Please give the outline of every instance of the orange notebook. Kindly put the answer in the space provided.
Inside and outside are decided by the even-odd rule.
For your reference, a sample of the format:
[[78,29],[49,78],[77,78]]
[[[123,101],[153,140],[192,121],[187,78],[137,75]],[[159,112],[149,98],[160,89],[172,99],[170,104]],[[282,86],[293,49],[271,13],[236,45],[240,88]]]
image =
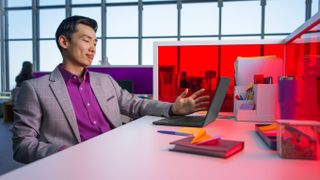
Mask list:
[[188,137],[169,143],[175,145],[174,148],[170,149],[171,151],[184,152],[188,153],[204,155],[223,158],[227,158],[240,151],[244,148],[244,141],[226,140],[220,139],[219,142],[213,145],[203,145],[191,144],[193,137]]

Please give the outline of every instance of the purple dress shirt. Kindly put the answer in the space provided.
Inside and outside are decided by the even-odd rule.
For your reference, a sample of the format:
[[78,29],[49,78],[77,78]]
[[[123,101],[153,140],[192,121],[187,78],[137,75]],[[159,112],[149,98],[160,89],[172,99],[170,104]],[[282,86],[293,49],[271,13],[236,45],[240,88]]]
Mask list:
[[83,80],[81,81],[79,77],[69,72],[62,67],[62,65],[59,65],[59,69],[63,77],[67,87],[69,95],[71,99],[75,113],[80,134],[81,141],[84,141],[108,131],[112,128],[111,127],[107,119],[103,113],[99,104],[91,88],[90,84],[90,80],[88,71],[85,67],[83,75]]

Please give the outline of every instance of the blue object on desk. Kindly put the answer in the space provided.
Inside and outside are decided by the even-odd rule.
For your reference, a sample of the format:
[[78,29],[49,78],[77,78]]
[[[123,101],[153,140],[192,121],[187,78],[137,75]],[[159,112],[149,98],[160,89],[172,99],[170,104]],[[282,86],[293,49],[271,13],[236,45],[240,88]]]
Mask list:
[[173,131],[159,130],[157,131],[160,133],[173,135],[186,136],[190,136],[194,134],[192,134],[186,133]]
[[254,110],[254,104],[241,104],[240,107],[241,110]]

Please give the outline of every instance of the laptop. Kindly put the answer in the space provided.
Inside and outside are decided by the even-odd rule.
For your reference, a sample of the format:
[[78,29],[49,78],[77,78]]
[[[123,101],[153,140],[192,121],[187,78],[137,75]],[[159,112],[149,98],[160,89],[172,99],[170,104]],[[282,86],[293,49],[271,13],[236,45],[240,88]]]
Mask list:
[[158,125],[179,126],[192,127],[202,127],[208,124],[213,121],[215,121],[217,117],[223,103],[224,99],[229,87],[231,80],[230,78],[226,77],[220,77],[220,79],[214,95],[212,97],[211,103],[208,110],[206,115],[204,116],[173,116],[169,117],[156,121],[153,122],[153,124]]

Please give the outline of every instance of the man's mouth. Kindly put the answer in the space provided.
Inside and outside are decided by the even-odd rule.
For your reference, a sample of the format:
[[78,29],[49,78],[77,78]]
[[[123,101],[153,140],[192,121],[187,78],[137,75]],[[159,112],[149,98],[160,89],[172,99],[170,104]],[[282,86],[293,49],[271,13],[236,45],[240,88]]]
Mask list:
[[87,57],[92,60],[94,57],[94,55],[92,54],[86,54]]

